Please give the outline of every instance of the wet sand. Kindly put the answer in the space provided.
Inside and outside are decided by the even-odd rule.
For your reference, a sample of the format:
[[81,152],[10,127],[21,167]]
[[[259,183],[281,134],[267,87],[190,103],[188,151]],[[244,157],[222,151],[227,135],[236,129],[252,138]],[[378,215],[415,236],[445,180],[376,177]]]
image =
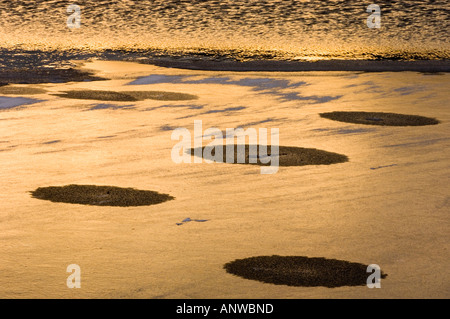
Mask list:
[[[0,237],[3,252],[0,264],[0,296],[7,298],[382,298],[447,298],[450,279],[448,268],[448,222],[450,169],[448,165],[449,151],[448,74],[427,75],[413,72],[362,73],[346,72],[227,72],[168,69],[149,65],[98,61],[85,64],[85,69],[106,80],[92,82],[46,83],[38,85],[47,93],[26,96],[41,102],[0,110],[0,179]],[[256,165],[228,165],[223,163],[175,164],[171,157],[173,129],[183,127],[193,133],[194,120],[203,120],[203,128],[279,128],[281,145],[320,150],[345,155],[349,161],[334,164],[281,167],[274,175],[262,175]],[[363,265],[378,264],[387,275],[380,289],[370,289],[364,286],[312,287],[281,285],[242,278],[226,272],[224,265],[235,260],[271,255],[282,256],[301,256],[353,262]],[[120,207],[70,204],[32,198],[30,191],[50,185],[111,185],[168,194],[176,199],[156,205]],[[321,118],[320,113],[354,110],[418,115],[438,119],[438,125],[400,127],[353,124]],[[125,92],[137,87],[140,91],[176,92],[198,96],[197,100],[177,101],[114,101],[106,108],[100,100],[69,99],[54,94],[78,90]],[[68,264],[79,264],[82,271],[82,289],[67,289]],[[159,80],[151,84],[130,85],[135,79],[157,75]],[[177,224],[189,217],[200,222]]]

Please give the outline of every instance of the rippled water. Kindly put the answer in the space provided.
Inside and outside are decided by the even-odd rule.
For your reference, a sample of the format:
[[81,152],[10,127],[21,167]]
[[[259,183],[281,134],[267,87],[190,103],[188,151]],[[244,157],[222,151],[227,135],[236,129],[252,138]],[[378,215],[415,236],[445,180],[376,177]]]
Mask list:
[[[63,1],[56,0],[0,0],[0,47],[12,49],[20,48],[45,50],[54,49],[79,49],[95,51],[107,49],[145,50],[213,54],[220,52],[237,57],[249,58],[320,59],[326,58],[361,59],[440,59],[449,57],[449,41],[448,37],[450,2],[446,0],[393,0],[385,1],[329,0],[325,1],[283,0],[108,0]],[[381,29],[369,29],[366,22],[370,14],[365,11],[372,1],[381,6]],[[72,30],[67,27],[67,6],[73,3],[81,6],[81,28]]]

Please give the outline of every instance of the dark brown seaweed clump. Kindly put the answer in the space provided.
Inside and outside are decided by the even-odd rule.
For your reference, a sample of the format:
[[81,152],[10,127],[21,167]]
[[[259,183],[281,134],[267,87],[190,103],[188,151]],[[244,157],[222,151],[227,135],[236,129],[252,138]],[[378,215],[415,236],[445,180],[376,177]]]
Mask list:
[[140,101],[148,99],[154,100],[169,101],[173,101],[190,100],[197,99],[197,96],[183,93],[172,92],[154,91],[134,91],[118,92],[112,91],[90,90],[75,90],[71,91],[67,91],[61,94],[54,94],[54,95],[65,98],[74,99],[94,100],[107,101]]
[[56,202],[87,205],[104,206],[118,206],[122,207],[137,206],[144,206],[157,204],[174,199],[171,195],[162,194],[152,191],[142,190],[138,190],[131,188],[123,188],[111,186],[81,185],[69,185],[60,187],[43,187],[37,189],[31,193],[34,198]]
[[0,87],[9,84],[27,84],[50,83],[76,82],[89,81],[96,81],[105,80],[107,79],[96,76],[89,72],[82,71],[75,69],[41,69],[25,68],[21,69],[0,70]]
[[[279,146],[278,154],[279,166],[293,166],[316,165],[327,165],[339,163],[343,163],[348,161],[348,157],[340,154],[309,148]],[[264,147],[262,152],[260,145],[252,145],[256,146],[255,151],[251,152],[250,145],[234,145],[234,161],[231,163],[237,163],[239,158],[243,156],[245,162],[239,164],[247,164],[264,166],[273,165],[269,160],[272,155],[271,148],[270,146]],[[207,146],[202,148],[202,157],[207,160],[223,163],[228,163],[227,158],[227,145],[221,145],[217,148],[222,148],[222,158],[216,158],[216,150],[214,146]],[[190,150],[191,155],[195,156],[197,151],[199,154],[200,148]]]
[[43,94],[47,92],[46,90],[40,88],[22,87],[16,87],[6,86],[4,87],[0,87],[0,94],[7,95],[28,95]]
[[124,91],[126,92],[122,92],[122,93],[130,95],[139,100],[146,100],[146,99],[166,101],[171,101],[194,100],[199,98],[195,95],[183,93],[174,92],[156,91]]
[[408,115],[392,113],[374,112],[331,112],[329,113],[321,113],[320,116],[324,118],[341,122],[360,124],[370,125],[391,126],[416,126],[435,125],[440,123],[437,119],[414,115]]
[[[362,286],[367,285],[367,280],[370,275],[367,271],[367,265],[340,260],[321,258],[313,258],[298,256],[261,256],[235,260],[224,265],[224,269],[229,273],[244,278],[272,284],[305,287],[317,287],[321,286],[330,288],[346,286]],[[386,274],[381,273],[381,278],[386,278]]]
[[92,100],[109,101],[137,101],[139,100],[130,95],[118,92],[111,91],[89,90],[76,90],[72,91],[67,91],[62,94],[53,94],[56,96],[72,99]]

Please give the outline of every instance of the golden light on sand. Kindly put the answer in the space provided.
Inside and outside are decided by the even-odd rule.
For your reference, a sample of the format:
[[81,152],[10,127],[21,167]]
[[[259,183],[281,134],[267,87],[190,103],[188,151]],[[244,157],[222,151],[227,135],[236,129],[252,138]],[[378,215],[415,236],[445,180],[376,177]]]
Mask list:
[[[423,0],[363,2],[355,0],[138,0],[108,1],[0,0],[0,298],[200,299],[220,299],[448,298],[450,275],[448,270],[450,146],[449,130],[450,53],[448,0]],[[208,314],[207,306],[190,307],[183,303],[176,312],[193,314],[192,309]],[[278,313],[271,304],[254,305],[252,310]],[[248,305],[222,305],[227,313]]]
[[[1,296],[92,297],[152,297],[163,295],[171,299],[188,295],[196,298],[223,297],[332,298],[336,296],[363,298],[402,296],[440,296],[444,295],[448,256],[442,252],[448,234],[446,223],[448,202],[445,176],[449,175],[448,150],[447,74],[323,72],[240,72],[185,70],[122,62],[93,61],[84,63],[83,70],[90,70],[98,81],[9,85],[1,87],[6,92],[29,92],[34,104],[25,104],[16,94],[0,98],[0,159],[2,163],[0,193],[6,199],[1,204],[0,234],[4,241],[1,265],[10,275],[0,278]],[[281,166],[276,174],[262,175],[256,165],[227,165],[222,163],[176,164],[171,160],[171,150],[175,143],[170,136],[175,128],[185,128],[192,132],[195,119],[202,119],[204,128],[279,128],[281,145],[318,149],[347,156],[349,161],[331,165]],[[228,262],[253,256],[322,256],[327,259],[357,261],[364,265],[375,263],[389,276],[376,291],[362,287],[344,287],[328,290],[267,284],[230,275],[222,267]],[[112,185],[169,194],[177,199],[152,206],[124,207],[74,205],[31,198],[29,192],[41,187],[68,185]],[[439,119],[440,125],[409,127],[382,127],[332,121],[321,117],[320,113],[355,110],[419,115]],[[139,100],[135,101],[108,101],[65,98],[63,92],[94,90],[113,92],[175,92],[194,95],[199,99],[184,101]],[[75,292],[65,287],[67,260],[82,264],[83,288]],[[178,224],[188,218],[207,222]],[[429,258],[433,258],[433,272],[429,272]],[[98,270],[108,268],[108,275],[101,275]],[[437,282],[435,272],[442,274]],[[429,290],[418,289],[426,284]]]

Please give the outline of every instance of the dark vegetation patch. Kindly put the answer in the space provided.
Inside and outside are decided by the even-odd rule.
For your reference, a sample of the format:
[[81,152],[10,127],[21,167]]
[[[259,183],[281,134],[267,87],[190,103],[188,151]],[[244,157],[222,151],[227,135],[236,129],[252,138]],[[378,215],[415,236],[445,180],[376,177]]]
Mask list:
[[[279,285],[283,285],[303,287],[317,287],[321,286],[330,288],[346,286],[363,286],[367,285],[367,280],[370,275],[367,271],[368,265],[340,260],[321,258],[313,258],[298,256],[278,256],[261,256],[235,260],[224,265],[224,269],[229,273],[247,279]],[[386,278],[386,274],[381,273],[381,278]]]
[[[348,161],[348,157],[344,155],[311,148],[290,147],[284,146],[279,146],[278,156],[279,162],[279,166],[293,166],[316,165],[327,165],[339,163],[343,163]],[[261,152],[261,145],[234,145],[234,159],[231,163],[238,163],[239,157],[245,161],[238,164],[247,164],[265,166],[273,164],[270,160],[272,156],[272,151],[270,146],[262,148]],[[218,146],[207,146],[202,148],[202,156],[204,159],[221,163],[228,163],[227,158],[227,145],[220,145]],[[195,156],[197,151],[199,153],[200,149],[191,149],[190,154]],[[222,148],[222,156],[219,154],[216,155],[216,150],[220,152]],[[273,157],[277,156],[274,152]]]
[[69,186],[55,187],[56,186],[39,188],[31,193],[34,198],[56,202],[87,205],[104,206],[118,206],[122,207],[137,206],[144,206],[157,204],[174,199],[171,195],[161,194],[157,192],[144,190],[139,190],[132,188],[123,188],[111,186],[81,185],[67,185]]
[[374,112],[332,112],[328,113],[321,113],[320,116],[324,118],[341,122],[370,125],[393,126],[416,126],[435,125],[440,123],[437,119],[414,115],[408,115],[392,113]]

